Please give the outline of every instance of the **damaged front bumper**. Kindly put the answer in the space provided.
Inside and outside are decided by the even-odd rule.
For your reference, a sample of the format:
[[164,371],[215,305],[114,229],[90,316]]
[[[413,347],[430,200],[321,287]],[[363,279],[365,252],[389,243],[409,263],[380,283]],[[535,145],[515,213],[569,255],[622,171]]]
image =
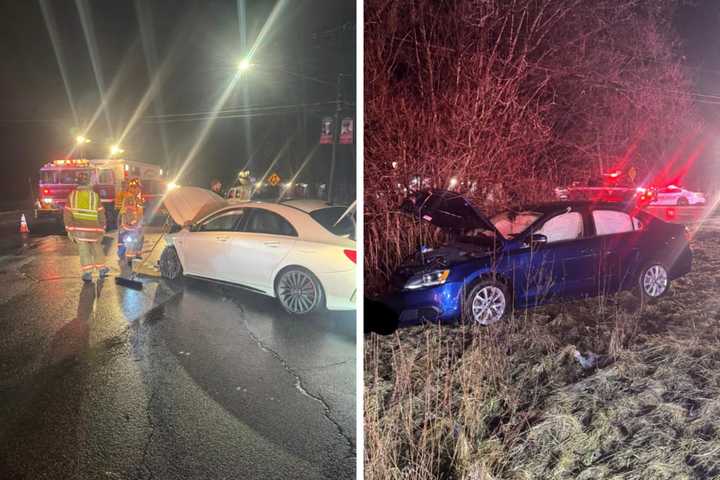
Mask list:
[[427,322],[442,322],[453,321],[461,316],[461,302],[463,287],[463,282],[448,282],[442,285],[416,290],[404,290],[391,293],[381,299],[382,303],[389,307],[397,316],[397,322],[399,326],[415,325]]

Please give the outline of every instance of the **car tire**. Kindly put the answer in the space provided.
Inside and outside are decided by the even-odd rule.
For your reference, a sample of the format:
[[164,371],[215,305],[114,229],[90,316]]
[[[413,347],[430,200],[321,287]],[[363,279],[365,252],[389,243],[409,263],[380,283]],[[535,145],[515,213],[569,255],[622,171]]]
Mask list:
[[167,246],[162,253],[159,262],[160,272],[162,277],[171,280],[176,280],[182,277],[183,273],[183,268],[176,250],[176,248]]
[[317,312],[323,310],[325,305],[325,295],[322,286],[317,278],[313,273],[306,269],[301,267],[289,267],[282,270],[277,276],[275,282],[275,294],[278,301],[286,312],[293,315],[302,316]]
[[677,205],[680,206],[685,206],[689,205],[689,203],[688,199],[684,197],[680,197],[677,201]]
[[636,282],[636,289],[643,304],[652,303],[667,295],[670,289],[670,282],[668,269],[664,263],[659,261],[653,261],[646,263],[640,270]]
[[471,323],[479,325],[486,326],[496,323],[508,317],[512,304],[508,288],[505,284],[499,281],[491,279],[481,280],[472,287],[465,299],[465,303],[463,307],[463,320],[467,323]]

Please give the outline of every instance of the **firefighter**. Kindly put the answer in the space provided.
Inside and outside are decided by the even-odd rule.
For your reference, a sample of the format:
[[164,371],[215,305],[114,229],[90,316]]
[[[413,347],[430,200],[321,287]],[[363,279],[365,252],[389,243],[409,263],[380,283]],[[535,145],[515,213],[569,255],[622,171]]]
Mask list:
[[223,187],[222,182],[218,179],[216,178],[210,181],[210,190],[222,197],[225,197],[225,192],[222,187]]
[[88,282],[92,281],[92,271],[97,268],[100,279],[108,275],[109,269],[105,264],[105,260],[101,242],[105,232],[106,224],[105,212],[98,194],[94,192],[90,184],[90,176],[82,171],[77,178],[78,187],[70,193],[63,212],[64,223],[70,239],[78,245],[83,281]]
[[121,194],[119,217],[118,240],[118,255],[122,261],[123,257],[130,263],[133,258],[140,258],[144,241],[142,224],[143,216],[143,203],[140,183],[137,178],[133,178],[128,183],[127,190]]
[[252,193],[252,186],[248,170],[244,170],[239,172],[235,183],[235,190],[236,188],[235,198],[241,200],[250,200]]

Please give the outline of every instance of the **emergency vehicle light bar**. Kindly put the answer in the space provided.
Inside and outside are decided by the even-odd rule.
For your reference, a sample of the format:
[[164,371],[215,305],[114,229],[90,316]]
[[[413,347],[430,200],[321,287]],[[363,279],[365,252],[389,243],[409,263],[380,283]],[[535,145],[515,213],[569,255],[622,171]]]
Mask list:
[[89,161],[85,159],[60,159],[52,161],[47,164],[49,166],[89,166]]

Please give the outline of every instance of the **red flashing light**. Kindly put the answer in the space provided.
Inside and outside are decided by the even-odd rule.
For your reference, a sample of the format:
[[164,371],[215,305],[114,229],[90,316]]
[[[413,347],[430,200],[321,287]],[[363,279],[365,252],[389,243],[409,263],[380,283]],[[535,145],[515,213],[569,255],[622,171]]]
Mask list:
[[49,195],[50,192],[49,189],[45,188],[43,190],[43,194],[45,195]]
[[352,262],[356,264],[356,250],[343,250],[343,251],[347,258],[351,260]]

